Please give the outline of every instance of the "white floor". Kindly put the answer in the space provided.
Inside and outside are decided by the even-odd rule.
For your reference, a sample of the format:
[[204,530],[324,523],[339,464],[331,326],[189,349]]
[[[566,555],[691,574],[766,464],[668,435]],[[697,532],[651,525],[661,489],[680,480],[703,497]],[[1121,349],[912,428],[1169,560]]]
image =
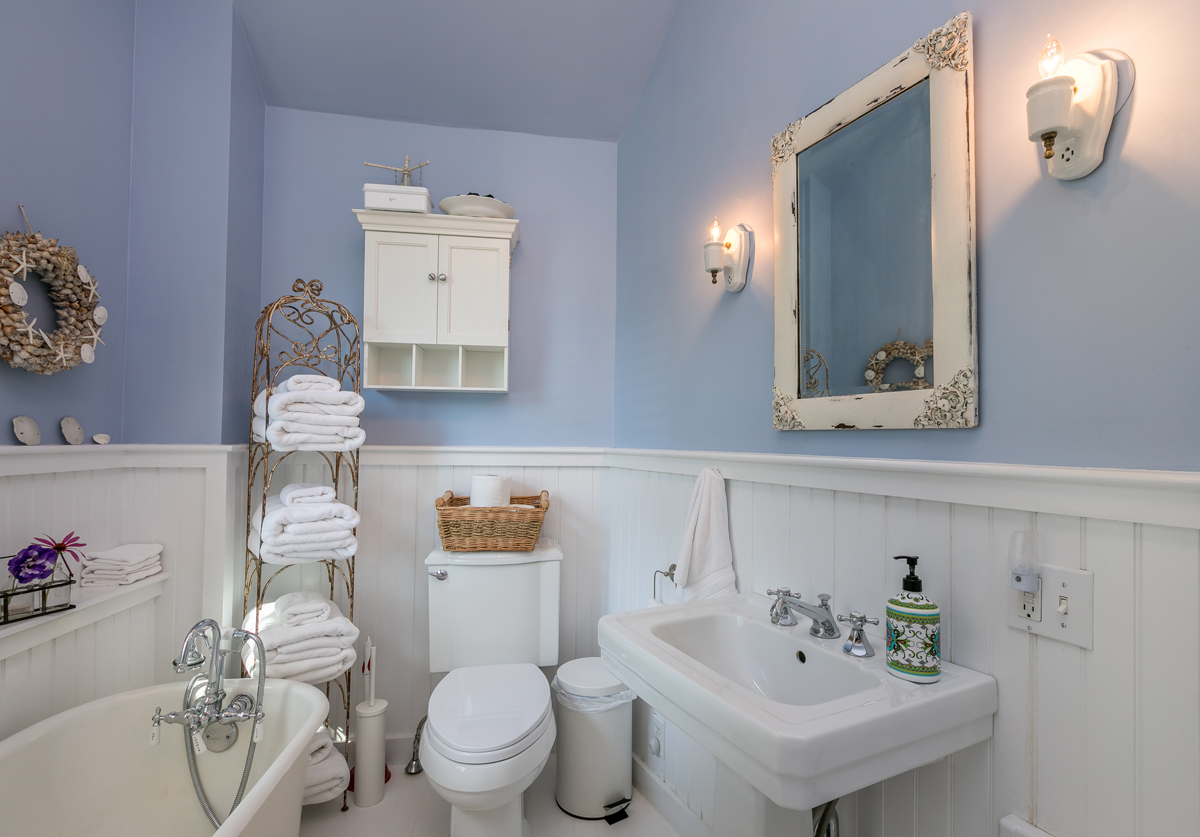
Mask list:
[[[403,765],[394,765],[383,802],[369,808],[358,808],[353,803],[353,795],[349,795],[349,810],[342,813],[340,798],[324,804],[304,807],[300,837],[449,837],[450,807],[430,786],[424,775],[408,776],[403,773]],[[553,754],[533,786],[533,803],[531,817],[533,837],[584,837],[591,835],[610,837],[677,837],[676,832],[635,788],[628,818],[611,826],[603,821],[584,821],[568,816],[558,808],[554,797],[555,757]]]

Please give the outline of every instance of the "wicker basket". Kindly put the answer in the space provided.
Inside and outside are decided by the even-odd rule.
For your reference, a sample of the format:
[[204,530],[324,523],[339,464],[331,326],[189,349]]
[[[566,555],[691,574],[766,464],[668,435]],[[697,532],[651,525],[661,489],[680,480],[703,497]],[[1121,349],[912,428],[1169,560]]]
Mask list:
[[538,539],[549,504],[549,493],[543,490],[540,495],[511,497],[512,504],[531,505],[532,509],[517,509],[506,507],[470,507],[470,497],[456,497],[448,490],[443,496],[436,499],[437,526],[444,550],[462,552],[489,551],[532,551]]

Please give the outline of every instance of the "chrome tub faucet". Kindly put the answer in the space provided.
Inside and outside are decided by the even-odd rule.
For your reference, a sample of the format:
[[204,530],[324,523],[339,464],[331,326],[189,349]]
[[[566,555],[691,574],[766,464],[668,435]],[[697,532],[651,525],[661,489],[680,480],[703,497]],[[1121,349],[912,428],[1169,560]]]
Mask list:
[[820,604],[814,606],[802,601],[800,594],[793,594],[789,588],[782,587],[767,591],[767,595],[776,598],[769,611],[772,623],[784,627],[790,627],[798,624],[797,614],[808,617],[812,620],[810,634],[823,639],[831,639],[840,637],[841,633],[834,619],[830,605],[830,595],[823,593],[818,596]]

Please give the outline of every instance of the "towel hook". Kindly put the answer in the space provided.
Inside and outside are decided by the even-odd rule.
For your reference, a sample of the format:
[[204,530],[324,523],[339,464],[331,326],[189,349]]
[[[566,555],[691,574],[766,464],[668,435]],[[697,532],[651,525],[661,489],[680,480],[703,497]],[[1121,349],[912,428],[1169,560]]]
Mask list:
[[652,598],[662,604],[661,600],[658,595],[657,578],[660,574],[674,582],[674,578],[677,565],[673,562],[667,571],[655,570],[652,579]]

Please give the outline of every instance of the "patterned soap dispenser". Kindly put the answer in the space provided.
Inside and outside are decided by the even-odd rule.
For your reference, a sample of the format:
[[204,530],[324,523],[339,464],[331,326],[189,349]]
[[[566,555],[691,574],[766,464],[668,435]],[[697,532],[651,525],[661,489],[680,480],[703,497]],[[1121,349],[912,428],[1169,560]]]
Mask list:
[[887,623],[886,662],[889,672],[899,678],[918,683],[935,683],[940,676],[940,608],[922,594],[922,580],[915,574],[919,556],[894,556],[894,560],[907,560],[909,567],[908,574],[903,578],[902,592],[887,601],[886,614]]

